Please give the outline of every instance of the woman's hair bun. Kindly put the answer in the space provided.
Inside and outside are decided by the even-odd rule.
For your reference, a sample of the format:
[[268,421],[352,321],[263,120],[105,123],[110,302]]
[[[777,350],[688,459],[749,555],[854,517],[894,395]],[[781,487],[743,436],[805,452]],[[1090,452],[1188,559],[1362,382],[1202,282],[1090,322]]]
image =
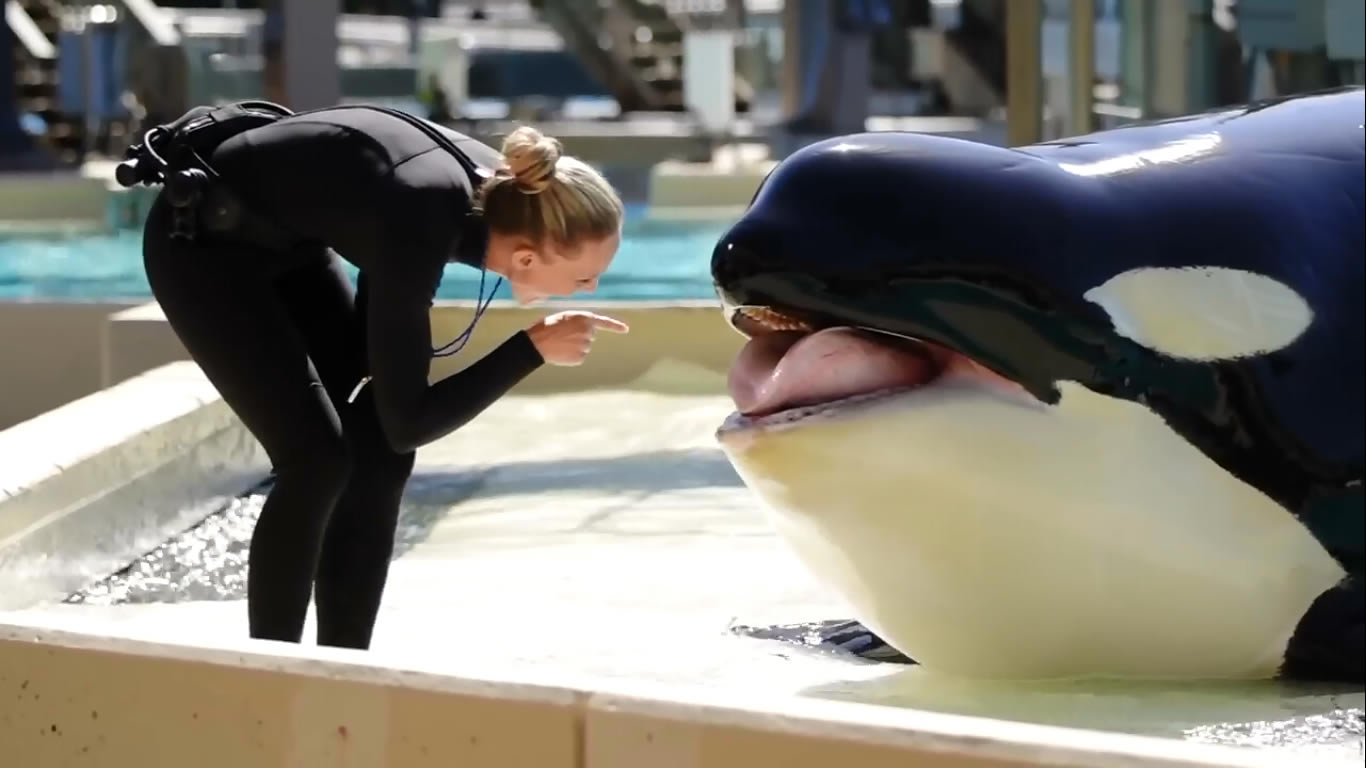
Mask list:
[[558,140],[544,135],[533,127],[523,126],[517,128],[505,137],[502,144],[502,155],[518,189],[526,194],[537,194],[547,189],[554,177],[557,163],[561,156],[561,146]]

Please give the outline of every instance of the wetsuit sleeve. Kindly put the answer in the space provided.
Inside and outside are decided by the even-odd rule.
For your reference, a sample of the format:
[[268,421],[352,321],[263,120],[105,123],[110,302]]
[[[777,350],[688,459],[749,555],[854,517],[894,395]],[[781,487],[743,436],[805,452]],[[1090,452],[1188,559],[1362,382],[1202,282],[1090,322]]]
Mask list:
[[471,420],[545,362],[524,330],[516,334],[469,367],[434,384],[428,383],[432,350],[429,312],[436,282],[394,272],[384,270],[367,276],[366,331],[374,399],[383,431],[394,450],[405,454],[448,434]]

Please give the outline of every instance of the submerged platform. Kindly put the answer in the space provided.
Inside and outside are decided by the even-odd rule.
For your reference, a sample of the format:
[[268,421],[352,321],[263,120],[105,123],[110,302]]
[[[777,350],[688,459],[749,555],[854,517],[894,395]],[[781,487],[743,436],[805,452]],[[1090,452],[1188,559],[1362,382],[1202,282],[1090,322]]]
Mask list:
[[[709,691],[716,701],[751,699],[860,702],[901,710],[998,719],[1002,735],[1021,722],[1150,737],[1192,746],[1197,742],[1242,746],[1266,765],[1360,765],[1362,692],[1290,687],[1271,683],[1211,685],[986,684],[942,679],[914,667],[875,663],[731,634],[728,627],[841,618],[848,612],[835,595],[814,581],[770,530],[762,511],[714,444],[713,431],[731,407],[725,397],[661,394],[638,390],[508,397],[460,432],[420,452],[419,468],[407,498],[408,547],[394,563],[373,651],[341,656],[377,667],[370,675],[381,684],[403,685],[413,669],[438,676],[510,670],[524,680],[591,679]],[[48,603],[0,615],[0,622],[162,643],[237,647],[247,630],[239,585],[207,601],[105,605]],[[1106,754],[1100,745],[1089,760],[1084,750],[996,758],[961,756],[942,765],[1234,765],[1201,752],[1142,761]],[[719,765],[686,753],[668,766]],[[1096,745],[1123,736],[1091,735]],[[306,654],[318,649],[289,649],[281,653]],[[588,765],[632,765],[626,760]]]

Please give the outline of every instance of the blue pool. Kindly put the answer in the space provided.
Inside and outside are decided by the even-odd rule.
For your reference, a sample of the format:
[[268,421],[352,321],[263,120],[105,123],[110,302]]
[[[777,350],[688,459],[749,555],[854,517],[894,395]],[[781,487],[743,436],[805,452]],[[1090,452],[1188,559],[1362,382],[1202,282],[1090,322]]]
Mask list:
[[[151,298],[141,263],[140,232],[131,231],[108,235],[27,236],[12,238],[0,236],[0,299],[132,299]],[[727,222],[669,222],[646,219],[639,210],[632,210],[625,225],[622,248],[593,298],[611,300],[711,299],[715,297],[708,275],[711,250]],[[464,265],[450,265],[437,298],[448,299],[477,299],[480,273]],[[498,291],[498,298],[512,298],[505,285]]]

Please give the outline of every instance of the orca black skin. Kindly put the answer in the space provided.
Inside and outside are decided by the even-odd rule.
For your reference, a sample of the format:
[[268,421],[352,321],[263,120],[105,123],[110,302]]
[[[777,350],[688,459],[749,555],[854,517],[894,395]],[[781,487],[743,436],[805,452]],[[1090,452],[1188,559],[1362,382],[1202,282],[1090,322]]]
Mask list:
[[[1057,401],[1056,381],[1073,380],[1099,393],[1143,403],[1213,460],[1293,513],[1348,572],[1347,581],[1323,594],[1301,621],[1286,653],[1282,676],[1361,682],[1363,673],[1363,428],[1363,309],[1366,194],[1362,88],[1353,86],[1012,149],[920,134],[891,132],[838,137],[808,146],[782,161],[764,182],[744,216],[719,240],[712,257],[713,278],[728,315],[738,306],[767,306],[819,326],[856,325],[939,342],[1018,382],[1044,402]],[[1169,358],[1118,335],[1104,309],[1082,298],[1086,291],[1125,271],[1155,267],[1223,267],[1266,275],[1296,291],[1315,313],[1311,326],[1288,346],[1267,354],[1209,363]]]

